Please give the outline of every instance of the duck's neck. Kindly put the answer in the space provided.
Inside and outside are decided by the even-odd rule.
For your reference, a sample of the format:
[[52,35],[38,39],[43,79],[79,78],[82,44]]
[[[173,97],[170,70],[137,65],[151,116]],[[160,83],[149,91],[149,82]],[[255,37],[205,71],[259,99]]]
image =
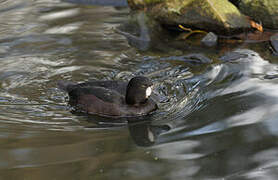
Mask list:
[[126,103],[126,104],[134,106],[139,106],[146,103],[148,100],[147,98],[144,98],[139,101],[139,100],[132,96],[127,94],[125,99]]

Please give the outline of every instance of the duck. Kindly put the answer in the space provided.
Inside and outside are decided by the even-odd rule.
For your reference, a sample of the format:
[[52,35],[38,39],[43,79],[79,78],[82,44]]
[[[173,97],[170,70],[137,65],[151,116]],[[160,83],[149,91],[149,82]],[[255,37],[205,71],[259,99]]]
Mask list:
[[129,82],[108,80],[106,81],[90,81],[82,83],[77,83],[66,81],[58,81],[58,88],[68,93],[69,99],[69,105],[73,107],[75,111],[79,112],[93,115],[97,115],[107,117],[128,117],[141,116],[149,114],[159,108],[158,107],[157,104],[153,98],[151,97],[153,88],[153,84],[149,78],[142,76],[134,76]]

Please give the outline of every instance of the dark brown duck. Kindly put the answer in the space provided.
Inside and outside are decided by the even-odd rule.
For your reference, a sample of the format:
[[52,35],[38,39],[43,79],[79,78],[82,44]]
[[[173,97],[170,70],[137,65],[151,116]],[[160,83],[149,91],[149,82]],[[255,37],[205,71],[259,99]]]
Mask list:
[[157,105],[154,100],[150,97],[152,92],[152,82],[147,78],[142,76],[138,76],[133,78],[128,82],[116,81],[92,81],[84,83],[76,84],[71,82],[59,81],[58,84],[59,88],[67,92],[69,96],[69,104],[75,108],[79,112],[90,114],[94,114],[102,116],[119,117],[141,116],[148,114],[153,111],[157,109]]

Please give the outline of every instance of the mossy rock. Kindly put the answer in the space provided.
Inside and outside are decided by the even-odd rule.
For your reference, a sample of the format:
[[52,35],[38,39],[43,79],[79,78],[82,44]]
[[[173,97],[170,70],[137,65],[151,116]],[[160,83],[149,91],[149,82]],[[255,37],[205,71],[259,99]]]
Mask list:
[[131,5],[132,9],[138,9],[142,8],[146,9],[146,13],[157,20],[162,24],[167,25],[176,25],[176,26],[180,24],[190,28],[201,29],[207,31],[212,31],[218,34],[227,34],[244,29],[251,27],[248,21],[245,16],[241,14],[239,10],[231,3],[227,0],[162,0],[128,0],[130,6]]
[[253,19],[259,22],[262,22],[263,26],[264,27],[274,29],[278,29],[278,0],[241,0],[238,6],[242,13],[243,13],[249,16]]

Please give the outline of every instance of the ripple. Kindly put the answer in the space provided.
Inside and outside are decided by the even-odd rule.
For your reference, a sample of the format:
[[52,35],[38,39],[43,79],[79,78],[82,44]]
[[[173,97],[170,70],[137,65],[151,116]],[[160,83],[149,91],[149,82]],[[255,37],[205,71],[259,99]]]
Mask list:
[[41,16],[40,17],[39,19],[43,21],[46,20],[54,20],[62,18],[67,18],[78,15],[80,10],[79,8],[74,8],[76,9],[71,9],[57,12],[53,12],[46,14],[45,14]]
[[51,29],[48,29],[43,33],[48,34],[64,34],[75,33],[73,32],[79,29],[79,27],[84,23],[80,22],[75,22],[77,23],[72,23],[61,26],[52,27]]

